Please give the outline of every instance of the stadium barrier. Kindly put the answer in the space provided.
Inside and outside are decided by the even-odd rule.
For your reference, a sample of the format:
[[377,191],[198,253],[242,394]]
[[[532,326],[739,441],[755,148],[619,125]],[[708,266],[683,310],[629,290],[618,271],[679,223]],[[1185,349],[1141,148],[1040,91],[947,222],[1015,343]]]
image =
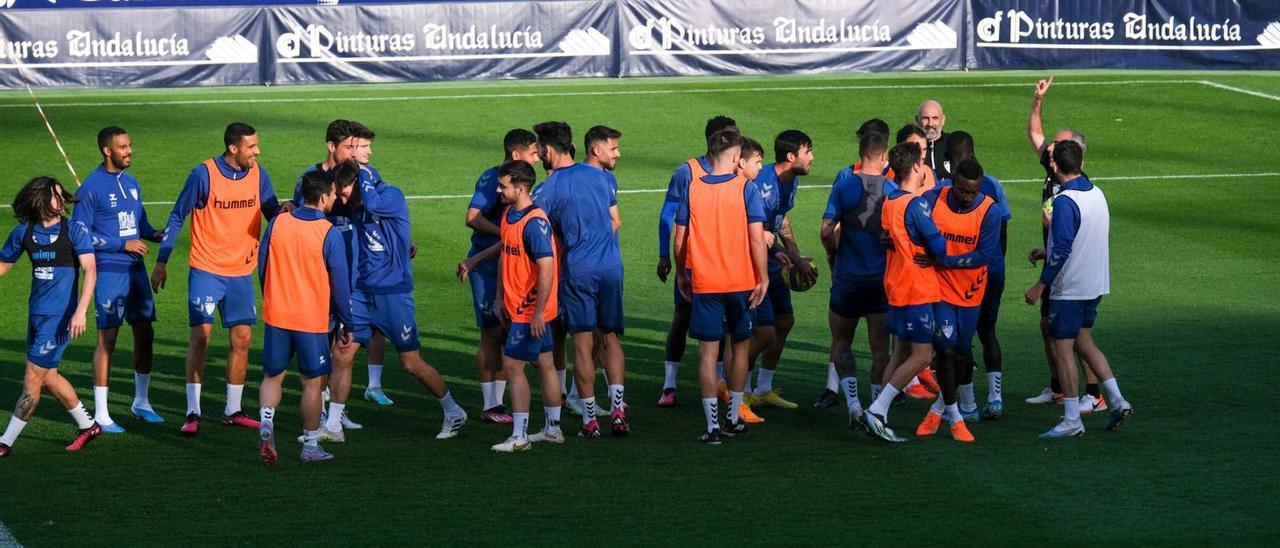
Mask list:
[[393,3],[376,0],[131,0],[0,0],[0,87],[162,87],[343,82],[379,82],[609,76],[707,75],[985,69],[1111,68],[1130,69],[1280,69],[1280,2],[1273,0],[1097,0],[1030,2],[1015,0],[741,0],[623,0]]

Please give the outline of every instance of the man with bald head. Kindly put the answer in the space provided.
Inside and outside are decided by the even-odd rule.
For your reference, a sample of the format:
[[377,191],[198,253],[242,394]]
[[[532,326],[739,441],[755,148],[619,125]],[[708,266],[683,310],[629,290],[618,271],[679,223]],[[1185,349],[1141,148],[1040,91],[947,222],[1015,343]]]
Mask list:
[[[1053,80],[1051,74],[1048,79],[1037,82],[1028,121],[1028,137],[1047,174],[1042,189],[1042,203],[1046,204],[1057,194],[1062,183],[1054,173],[1050,160],[1056,142],[1072,141],[1080,145],[1082,156],[1087,150],[1085,135],[1075,129],[1065,128],[1058,131],[1051,141],[1046,139],[1043,131],[1042,108],[1043,99]],[[1048,328],[1049,313],[1046,294],[1041,305],[1041,330],[1044,343],[1044,351],[1050,374],[1050,385],[1037,395],[1026,399],[1027,404],[1061,403],[1063,390],[1056,373],[1054,351]],[[1081,413],[1107,410],[1106,401],[1102,398],[1098,381],[1089,368],[1085,368],[1086,374],[1086,394],[1081,399]],[[1048,213],[1043,214],[1042,242],[1047,246],[1049,235],[1050,217]],[[1044,259],[1046,254],[1043,247],[1031,250],[1028,257],[1033,263]]]
[[950,165],[945,156],[948,133],[943,130],[946,117],[941,105],[937,100],[929,99],[920,104],[916,117],[916,124],[926,131],[927,146],[924,151],[924,162],[932,168],[938,180],[951,178]]

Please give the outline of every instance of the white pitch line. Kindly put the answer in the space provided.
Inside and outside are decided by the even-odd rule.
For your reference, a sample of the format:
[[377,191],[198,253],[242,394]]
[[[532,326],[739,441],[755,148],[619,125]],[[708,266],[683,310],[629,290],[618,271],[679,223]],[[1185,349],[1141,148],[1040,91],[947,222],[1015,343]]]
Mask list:
[[[773,92],[838,91],[914,89],[966,89],[1024,87],[1029,89],[1034,86],[1027,82],[1009,82],[1005,83],[841,85],[700,88],[558,92],[484,93],[471,94],[370,96],[364,97],[344,95],[253,99],[202,99],[146,101],[44,103],[45,108],[72,107],[195,105],[287,103],[420,101],[483,99],[509,99],[518,98],[664,95]],[[1061,86],[1085,86],[1187,84],[1201,85],[1203,80],[1118,80],[1114,81],[1079,81],[1054,83]],[[28,103],[0,104],[0,108],[30,108]]]
[[[1092,177],[1093,181],[1134,181],[1157,180],[1201,179],[1259,177],[1280,177],[1280,172],[1261,172],[1259,173],[1200,174],[1121,176]],[[404,196],[408,200],[438,200],[469,199],[474,196],[470,194],[453,194],[449,195],[414,195]],[[618,194],[630,194],[663,193],[667,192],[667,188],[647,188],[643,189],[627,189],[619,190]],[[1016,179],[1002,180],[1001,183],[1036,183],[1043,182],[1043,177],[1034,179]],[[800,185],[799,188],[830,188],[831,184],[812,184],[810,185]],[[144,205],[172,205],[173,202],[158,201],[144,202]],[[0,205],[0,208],[10,208],[10,205]]]
[[22,548],[22,546],[3,523],[4,522],[0,522],[0,548]]
[[1201,84],[1219,89],[1235,92],[1239,93],[1268,99],[1276,101],[1280,101],[1280,96],[1273,95],[1257,91],[1241,88],[1206,80],[1200,80]]

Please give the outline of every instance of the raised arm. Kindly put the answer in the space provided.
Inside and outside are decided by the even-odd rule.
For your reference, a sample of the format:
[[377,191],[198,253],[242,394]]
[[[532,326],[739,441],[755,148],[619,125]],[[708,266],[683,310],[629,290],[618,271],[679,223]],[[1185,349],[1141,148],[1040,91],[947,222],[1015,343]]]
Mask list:
[[1050,74],[1047,80],[1039,80],[1036,85],[1028,120],[1028,137],[1035,153],[1038,155],[1043,149],[1045,145],[1045,136],[1043,131],[1042,114],[1042,104],[1045,94],[1052,83],[1054,77]]

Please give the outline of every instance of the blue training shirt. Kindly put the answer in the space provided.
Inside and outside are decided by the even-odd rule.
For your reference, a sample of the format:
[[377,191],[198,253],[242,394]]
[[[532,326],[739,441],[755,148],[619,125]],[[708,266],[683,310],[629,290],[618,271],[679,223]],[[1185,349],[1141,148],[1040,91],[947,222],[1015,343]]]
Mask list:
[[[880,240],[883,233],[844,228],[841,232],[834,268],[833,279],[883,279],[886,268],[886,254]],[[839,221],[847,211],[857,209],[863,198],[863,181],[850,167],[845,167],[836,176],[823,217],[826,220]],[[884,179],[883,191],[886,196],[898,190],[897,184],[890,179]]]
[[[329,280],[331,296],[330,310],[344,326],[354,326],[351,314],[350,300],[351,288],[347,254],[345,250],[344,238],[335,227],[328,231],[323,242],[323,257]],[[259,249],[258,272],[260,286],[265,283],[269,254],[269,245],[275,222],[274,217],[269,223],[263,235]],[[325,213],[318,209],[305,206],[288,213],[297,219],[309,221],[325,218]]]
[[[671,236],[675,214],[680,202],[685,199],[692,174],[687,162],[679,165],[673,172],[660,214],[658,230],[659,248],[659,258],[666,258],[670,256]],[[703,155],[696,158],[705,171],[710,173],[711,165]]]
[[[187,178],[166,224],[165,236],[158,253],[157,263],[167,263],[186,218],[193,209],[201,209],[206,206],[210,190],[208,173],[203,163],[193,168]],[[273,219],[281,208],[265,168],[258,163],[260,178],[259,193],[262,213],[266,219]],[[247,176],[249,169],[238,170],[230,166],[223,155],[214,156],[215,163],[221,174],[229,179],[238,180]]]
[[[475,184],[475,189],[468,208],[473,208],[479,210],[482,216],[496,226],[501,226],[501,216],[504,207],[498,189],[499,182],[498,167],[492,167],[483,172]],[[466,256],[470,257],[486,249],[499,242],[500,237],[474,230],[471,239],[471,246]]]
[[[785,184],[780,181],[776,168],[776,164],[768,164],[763,166],[758,176],[753,182],[759,189],[766,217],[763,228],[767,231],[777,233],[782,227],[784,219],[789,211],[794,208],[795,198],[799,184],[799,177],[795,178],[790,184]],[[775,258],[771,251],[767,256],[769,272],[781,271],[781,265]],[[776,246],[782,247],[781,241],[777,241]]]
[[360,185],[360,206],[352,212],[352,219],[360,248],[356,289],[365,293],[376,294],[408,293],[413,291],[413,273],[410,261],[411,229],[408,204],[401,189],[375,179],[376,171],[368,170],[362,165]]
[[74,208],[70,219],[89,228],[92,245],[96,254],[95,261],[99,271],[125,272],[143,264],[142,256],[124,251],[125,242],[132,240],[145,239],[157,243],[161,241],[159,234],[150,224],[144,207],[139,182],[125,170],[113,173],[107,170],[104,164],[99,164],[96,170],[87,177],[75,194],[79,202]]
[[533,197],[536,204],[546,212],[554,232],[564,246],[561,260],[562,280],[570,280],[581,276],[623,268],[618,239],[614,235],[609,208],[615,204],[613,190],[602,170],[583,164],[574,164],[554,171],[545,181],[535,189]]
[[[78,298],[76,283],[78,276],[77,267],[42,267],[37,269],[33,268],[31,288],[29,298],[29,315],[68,316],[74,312]],[[89,229],[83,223],[64,220],[50,227],[35,225],[32,230],[32,237],[38,245],[50,245],[60,236],[62,223],[69,223],[67,229],[75,255],[93,254],[94,250]],[[23,240],[29,223],[21,222],[10,232],[0,252],[0,261],[11,264],[16,263],[24,252]]]

